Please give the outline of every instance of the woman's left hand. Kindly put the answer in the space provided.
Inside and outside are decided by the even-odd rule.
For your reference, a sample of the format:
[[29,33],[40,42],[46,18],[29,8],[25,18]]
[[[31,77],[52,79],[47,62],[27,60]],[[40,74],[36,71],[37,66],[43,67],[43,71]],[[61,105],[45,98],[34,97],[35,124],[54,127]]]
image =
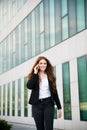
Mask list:
[[58,111],[58,117],[61,118],[62,116],[62,110],[60,108]]

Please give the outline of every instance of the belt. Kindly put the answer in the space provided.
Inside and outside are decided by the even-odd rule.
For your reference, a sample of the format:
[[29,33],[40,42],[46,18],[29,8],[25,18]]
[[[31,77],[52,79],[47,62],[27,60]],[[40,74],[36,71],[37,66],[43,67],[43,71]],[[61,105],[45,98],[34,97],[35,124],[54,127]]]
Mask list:
[[45,98],[39,99],[40,102],[48,101],[51,100],[51,97],[49,97]]

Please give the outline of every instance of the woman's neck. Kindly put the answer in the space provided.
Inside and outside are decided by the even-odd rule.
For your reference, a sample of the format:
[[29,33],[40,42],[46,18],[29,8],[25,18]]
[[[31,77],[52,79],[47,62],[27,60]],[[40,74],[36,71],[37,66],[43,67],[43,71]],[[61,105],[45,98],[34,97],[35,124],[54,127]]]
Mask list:
[[40,71],[40,73],[39,74],[41,79],[45,78],[46,77],[46,73],[44,71]]

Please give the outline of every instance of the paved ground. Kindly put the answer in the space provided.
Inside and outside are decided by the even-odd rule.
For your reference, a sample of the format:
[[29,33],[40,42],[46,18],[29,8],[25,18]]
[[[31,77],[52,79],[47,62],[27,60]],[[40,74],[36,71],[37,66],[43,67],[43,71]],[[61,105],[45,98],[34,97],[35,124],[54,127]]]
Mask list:
[[28,125],[16,124],[12,124],[12,126],[11,130],[35,130],[37,129],[33,126]]
[[[11,130],[36,130],[35,126],[25,125],[12,123],[12,127]],[[56,130],[60,130],[58,129],[53,129]]]

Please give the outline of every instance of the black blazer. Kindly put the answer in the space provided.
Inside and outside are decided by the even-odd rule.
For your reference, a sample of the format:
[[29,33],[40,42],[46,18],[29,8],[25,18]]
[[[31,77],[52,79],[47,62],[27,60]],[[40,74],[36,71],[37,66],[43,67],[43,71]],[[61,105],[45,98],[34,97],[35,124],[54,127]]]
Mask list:
[[[27,84],[27,88],[32,90],[31,93],[29,101],[29,104],[33,104],[32,105],[37,103],[39,99],[39,78],[38,74],[33,74],[30,80],[28,80]],[[50,89],[52,101],[54,102],[54,100],[56,104],[58,109],[61,109],[61,105],[58,95],[57,91],[54,93],[52,89],[52,84],[50,80],[48,79]]]

